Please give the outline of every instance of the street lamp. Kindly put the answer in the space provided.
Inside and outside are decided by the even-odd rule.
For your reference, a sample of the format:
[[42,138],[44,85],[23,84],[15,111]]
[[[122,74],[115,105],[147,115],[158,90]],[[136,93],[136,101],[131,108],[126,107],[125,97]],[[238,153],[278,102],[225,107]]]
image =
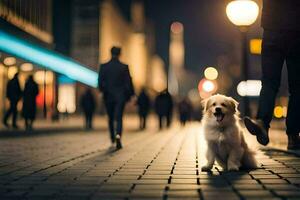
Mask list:
[[[249,0],[234,0],[228,4],[226,8],[226,12],[227,16],[232,23],[238,27],[241,33],[242,45],[242,63],[241,63],[243,75],[243,80],[246,81],[248,80],[248,53],[247,32],[248,30],[250,25],[251,25],[255,22],[257,18],[259,13],[259,8],[255,1]],[[244,115],[248,115],[248,117],[250,113],[249,106],[249,100],[247,96],[244,96]]]

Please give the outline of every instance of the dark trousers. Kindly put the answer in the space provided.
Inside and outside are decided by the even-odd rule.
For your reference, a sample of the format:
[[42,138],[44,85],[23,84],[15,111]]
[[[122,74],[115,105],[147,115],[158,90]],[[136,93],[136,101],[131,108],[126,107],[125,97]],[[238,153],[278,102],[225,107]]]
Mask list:
[[148,115],[139,115],[140,119],[140,129],[142,130],[146,128],[147,116]]
[[[105,100],[105,105],[108,116],[109,132],[110,130],[111,141],[114,142],[115,140],[115,134],[119,134],[121,137],[122,133],[122,129],[123,115],[124,110],[125,102],[124,100],[112,101]],[[115,121],[116,123],[116,129],[115,126]]]
[[265,30],[263,38],[262,55],[262,89],[260,94],[258,115],[257,118],[263,120],[264,123],[267,129],[270,127],[270,123],[272,119],[276,96],[280,86],[282,69],[284,62],[286,62],[288,73],[289,98],[287,118],[286,120],[287,134],[290,135],[299,134],[300,130],[299,116],[300,110],[300,32],[292,31],[277,31]]
[[170,127],[171,123],[171,117],[173,116],[169,115],[160,115],[158,116],[159,120],[159,128],[162,129],[164,125],[164,121],[166,121],[166,126],[169,127]]
[[92,129],[92,125],[93,115],[92,113],[85,113],[85,121],[86,129]]
[[10,106],[6,113],[4,117],[4,123],[7,123],[7,121],[10,116],[11,114],[12,116],[12,125],[15,126],[16,126],[17,114],[17,103],[19,102],[10,101]]
[[25,118],[25,126],[26,130],[31,130],[33,125],[34,119]]

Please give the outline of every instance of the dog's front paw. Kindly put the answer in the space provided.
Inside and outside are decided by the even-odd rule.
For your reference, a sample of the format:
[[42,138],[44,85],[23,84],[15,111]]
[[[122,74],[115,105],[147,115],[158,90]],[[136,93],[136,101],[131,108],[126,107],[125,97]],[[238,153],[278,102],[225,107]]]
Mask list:
[[209,166],[203,166],[201,169],[201,171],[211,171],[211,168],[213,167]]
[[239,167],[235,165],[231,165],[233,166],[228,166],[228,171],[238,171],[239,169]]

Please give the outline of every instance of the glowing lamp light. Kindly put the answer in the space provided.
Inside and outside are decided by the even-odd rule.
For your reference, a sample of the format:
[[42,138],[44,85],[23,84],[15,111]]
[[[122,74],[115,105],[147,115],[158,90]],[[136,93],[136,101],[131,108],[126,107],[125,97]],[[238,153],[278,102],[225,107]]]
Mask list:
[[206,80],[203,84],[203,90],[206,92],[212,92],[215,88],[215,86],[213,82],[209,80]]
[[250,52],[253,54],[261,55],[259,54],[261,54],[262,46],[262,39],[251,39],[250,42]]
[[238,84],[237,89],[238,94],[241,96],[259,96],[261,88],[261,81],[257,80],[249,80],[245,81],[242,81]]
[[255,22],[257,18],[259,13],[259,8],[255,1],[249,0],[234,0],[227,5],[226,9],[226,13],[229,19],[234,25],[239,26],[249,26]]
[[23,63],[20,67],[21,70],[25,72],[29,72],[33,70],[33,65],[30,63]]
[[34,79],[37,83],[42,85],[42,84],[46,83],[44,84],[50,84],[52,83],[54,79],[54,75],[53,72],[49,71],[46,71],[46,73],[43,71],[38,71],[34,73]]
[[17,72],[18,72],[18,68],[15,66],[10,66],[8,69],[8,79],[12,79]]
[[205,69],[204,74],[205,78],[209,80],[213,80],[217,79],[218,75],[218,71],[213,67],[209,67]]
[[215,92],[216,92],[217,88],[217,83],[215,81],[209,80],[208,80],[204,78],[204,79],[201,80],[198,85],[198,90],[201,97],[202,92],[203,93],[210,95]]
[[97,87],[98,80],[98,76],[97,72],[91,70],[85,66],[80,64],[69,58],[44,48],[21,39],[16,37],[1,30],[0,31],[0,50],[13,55],[20,58],[44,67],[48,69],[67,76],[72,79],[93,87]]
[[178,34],[183,32],[183,27],[182,23],[178,22],[173,22],[171,26],[171,29],[172,33],[177,34]]
[[16,58],[12,57],[6,57],[3,62],[4,64],[8,66],[15,65],[16,63]]
[[282,118],[284,115],[284,110],[282,106],[276,106],[274,109],[274,117],[278,118]]

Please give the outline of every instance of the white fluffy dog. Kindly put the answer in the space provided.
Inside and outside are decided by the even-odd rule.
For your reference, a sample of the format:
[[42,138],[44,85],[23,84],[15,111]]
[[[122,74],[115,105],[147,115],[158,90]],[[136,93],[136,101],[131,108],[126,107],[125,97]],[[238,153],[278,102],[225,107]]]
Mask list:
[[239,124],[239,113],[237,108],[238,102],[232,98],[223,95],[217,94],[203,101],[204,107],[204,113],[202,122],[204,130],[205,137],[208,146],[206,155],[207,159],[207,164],[202,167],[202,171],[208,171],[212,169],[215,159],[223,169],[223,170],[236,171],[240,169],[240,168],[251,169],[257,168],[257,163],[255,159],[254,154],[248,147],[243,135],[243,130]]

